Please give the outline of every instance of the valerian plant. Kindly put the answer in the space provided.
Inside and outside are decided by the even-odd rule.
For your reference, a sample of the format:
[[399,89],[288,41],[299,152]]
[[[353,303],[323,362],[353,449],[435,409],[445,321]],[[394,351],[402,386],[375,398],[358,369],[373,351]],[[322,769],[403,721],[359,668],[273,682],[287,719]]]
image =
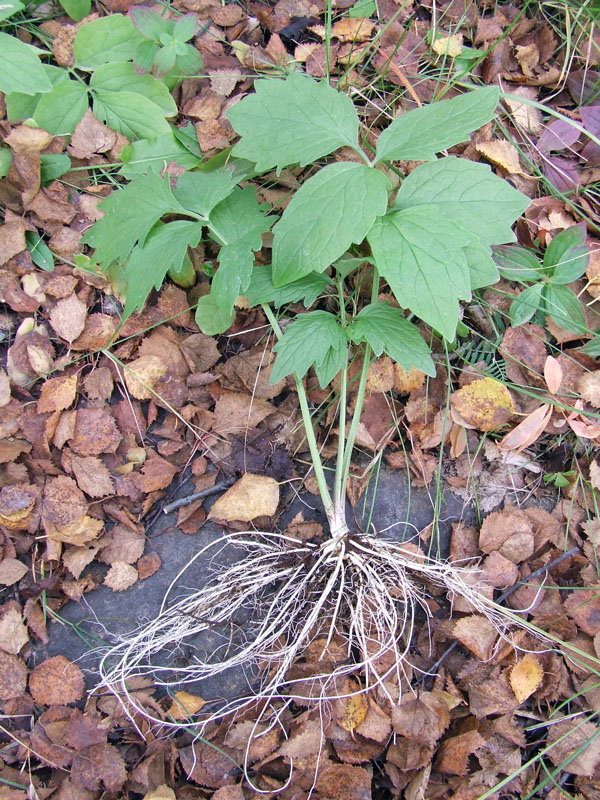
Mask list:
[[[230,534],[247,548],[247,559],[219,575],[215,583],[166,610],[141,633],[118,647],[104,663],[106,683],[126,690],[127,679],[146,670],[154,653],[230,621],[250,605],[259,612],[246,626],[244,641],[221,659],[197,659],[185,674],[192,681],[250,662],[271,665],[260,690],[214,713],[221,714],[262,698],[297,697],[299,690],[286,674],[291,663],[316,636],[322,640],[324,661],[332,640],[342,641],[349,659],[313,677],[319,695],[344,675],[361,671],[365,688],[383,683],[390,672],[402,673],[417,606],[430,613],[421,588],[424,580],[444,588],[452,598],[460,593],[504,630],[507,615],[468,585],[459,568],[422,556],[376,534],[351,532],[345,516],[345,491],[372,357],[386,353],[400,365],[436,375],[431,351],[417,324],[424,323],[449,342],[455,337],[462,301],[469,301],[473,290],[495,283],[499,277],[490,247],[513,241],[512,225],[530,201],[483,165],[452,156],[436,157],[439,152],[468,139],[470,132],[493,119],[500,96],[497,87],[484,88],[399,115],[378,137],[374,155],[362,149],[359,122],[352,100],[328,85],[296,72],[284,79],[257,80],[254,92],[229,109],[229,119],[239,137],[227,166],[184,173],[174,184],[155,173],[140,174],[101,203],[105,216],[90,229],[85,240],[104,269],[123,260],[128,283],[124,315],[142,308],[151,288],[160,286],[168,270],[183,270],[187,253],[206,233],[219,245],[218,264],[210,290],[198,303],[195,320],[205,333],[223,333],[233,322],[235,301],[242,295],[253,305],[261,305],[278,339],[271,380],[294,377],[317,481],[330,529],[323,541],[305,542],[271,532]],[[338,379],[338,452],[332,491],[325,478],[303,381],[312,367],[322,388]],[[311,176],[297,189],[281,216],[268,215],[251,186],[239,187],[239,180],[292,166],[311,167]],[[360,364],[354,412],[350,425],[346,417],[349,365],[354,358]],[[402,180],[391,182],[387,163],[399,160],[424,161]],[[279,311],[296,302],[310,309],[321,294],[328,293],[328,306],[290,315],[283,326]],[[262,246],[262,235],[272,229],[272,263],[257,266],[253,253]],[[371,301],[356,309],[349,288],[360,280],[371,285]],[[356,154],[353,161],[326,160],[342,147]],[[379,300],[385,282],[398,305]]]

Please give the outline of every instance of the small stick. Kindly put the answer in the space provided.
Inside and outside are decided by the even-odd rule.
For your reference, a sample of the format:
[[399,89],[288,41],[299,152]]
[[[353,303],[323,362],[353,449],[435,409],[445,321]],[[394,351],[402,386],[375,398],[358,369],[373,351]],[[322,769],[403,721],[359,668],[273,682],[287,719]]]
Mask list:
[[[536,570],[527,577],[527,581],[544,573],[561,563],[569,557],[578,553],[580,548],[574,547],[552,561],[548,564]],[[422,677],[417,681],[415,685],[419,685],[428,677],[432,677],[442,663],[454,650],[460,643],[457,638],[444,652],[442,655]],[[498,597],[496,603],[500,604],[519,588],[527,583],[520,581],[507,590]]]
[[196,500],[218,493],[232,486],[235,481],[235,478],[227,478],[211,487],[206,489],[189,495],[185,497],[172,502],[163,507],[163,513],[167,514],[173,511],[190,504]]

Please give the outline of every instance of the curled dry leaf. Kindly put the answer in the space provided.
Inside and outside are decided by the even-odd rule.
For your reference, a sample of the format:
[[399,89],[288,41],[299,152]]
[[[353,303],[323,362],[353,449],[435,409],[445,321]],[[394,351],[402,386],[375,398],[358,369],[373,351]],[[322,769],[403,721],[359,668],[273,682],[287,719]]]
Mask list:
[[555,358],[551,356],[548,356],[544,365],[544,377],[547,387],[551,394],[556,394],[561,386],[563,376],[560,362]]
[[83,675],[79,667],[71,662],[62,655],[58,655],[43,662],[34,668],[29,678],[29,690],[36,703],[47,706],[56,705],[67,705],[82,699],[85,687]]
[[240,521],[249,522],[256,518],[264,516],[271,517],[275,515],[279,501],[279,484],[273,478],[246,473],[221,497],[217,500],[210,511],[209,518],[226,522]]
[[498,445],[499,449],[503,451],[513,450],[519,452],[535,442],[544,431],[549,421],[552,414],[552,406],[547,404],[543,404],[532,412],[508,434],[504,437]]
[[29,636],[23,620],[22,612],[19,604],[13,600],[5,603],[0,609],[0,649],[9,654],[17,655],[20,651],[29,641]]
[[509,680],[511,687],[519,703],[524,702],[541,684],[543,680],[544,672],[542,667],[537,657],[531,653],[527,653],[511,668]]

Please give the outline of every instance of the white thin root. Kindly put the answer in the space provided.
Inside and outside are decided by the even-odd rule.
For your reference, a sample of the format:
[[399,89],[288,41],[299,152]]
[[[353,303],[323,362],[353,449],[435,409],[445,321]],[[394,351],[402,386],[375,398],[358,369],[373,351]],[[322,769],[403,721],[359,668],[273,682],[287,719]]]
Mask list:
[[[216,575],[209,585],[168,607],[165,602],[157,618],[113,647],[101,661],[102,684],[121,697],[130,716],[137,712],[163,726],[181,728],[182,724],[152,717],[147,707],[143,708],[129,687],[133,678],[145,675],[161,686],[174,689],[218,676],[235,667],[261,674],[260,682],[244,696],[222,703],[202,719],[201,726],[251,707],[264,711],[273,701],[308,700],[337,697],[347,675],[362,675],[362,692],[379,685],[386,692],[387,681],[395,675],[399,684],[408,663],[408,652],[418,609],[427,617],[431,616],[426,586],[444,589],[452,603],[458,596],[466,599],[475,611],[485,615],[496,627],[500,635],[505,637],[511,620],[464,579],[473,571],[430,559],[409,546],[368,535],[349,534],[334,550],[326,543],[306,543],[279,534],[247,532],[222,537],[219,544],[234,543],[246,550],[243,559]],[[288,674],[292,665],[317,638],[324,645],[320,657],[324,667],[308,678],[294,679]],[[165,658],[181,652],[187,644],[191,653],[186,666],[165,664]],[[333,639],[344,642],[345,659],[335,661],[328,647]],[[201,636],[211,636],[210,654],[201,648]]]

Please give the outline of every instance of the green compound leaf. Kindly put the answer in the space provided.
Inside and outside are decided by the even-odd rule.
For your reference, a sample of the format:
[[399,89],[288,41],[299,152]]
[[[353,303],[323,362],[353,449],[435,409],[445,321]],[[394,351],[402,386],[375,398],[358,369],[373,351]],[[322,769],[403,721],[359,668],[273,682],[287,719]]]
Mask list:
[[494,118],[495,110],[499,100],[499,89],[495,87],[485,87],[451,99],[433,103],[400,115],[381,133],[377,142],[376,161],[393,160],[434,160],[438,152],[468,139],[470,133]]
[[350,245],[362,241],[378,216],[385,214],[390,185],[387,179],[381,172],[357,163],[339,162],[325,167],[303,184],[293,197],[274,229],[273,252],[273,283],[278,286],[294,281],[314,271],[321,272],[346,252]]
[[589,261],[589,249],[586,244],[586,232],[585,223],[580,223],[564,230],[551,241],[544,254],[544,267],[555,267],[550,279],[554,283],[567,284],[581,277],[587,268]]
[[55,135],[71,134],[89,106],[89,101],[87,89],[83,84],[77,81],[70,80],[58,84],[48,93],[41,96],[34,113],[35,122],[42,128]]
[[350,325],[349,332],[350,337],[355,343],[368,342],[377,357],[384,352],[408,371],[412,366],[431,376],[435,377],[435,367],[428,347],[417,327],[404,318],[402,312],[386,303],[376,303],[364,307]]
[[512,280],[521,281],[538,281],[542,275],[542,267],[540,263],[533,252],[519,245],[504,245],[493,248],[493,257],[494,261],[499,268],[502,276]]
[[81,69],[92,71],[107,63],[127,61],[132,59],[139,43],[143,41],[142,37],[136,31],[130,19],[120,14],[112,14],[84,24],[79,29],[75,37],[73,45],[73,53],[76,66]]
[[434,203],[439,209],[442,217],[453,221],[474,234],[485,244],[501,244],[514,241],[515,237],[511,229],[512,225],[531,203],[530,199],[493,174],[488,166],[450,156],[433,162],[420,165],[404,180],[396,198],[393,209],[401,209],[424,203]]
[[289,283],[282,287],[274,287],[272,279],[272,272],[271,265],[255,267],[252,273],[248,293],[250,306],[266,303],[271,303],[277,308],[289,303],[303,302],[305,308],[309,308],[317,298],[331,282],[330,278],[326,275],[314,272],[296,281]]
[[141,139],[123,148],[119,157],[124,164],[118,173],[129,180],[138,175],[143,175],[152,172],[159,174],[170,164],[174,163],[186,170],[192,169],[200,164],[201,160],[184,147],[175,136],[172,130],[154,139]]
[[114,261],[124,262],[136,243],[143,243],[150,230],[163,215],[170,212],[182,212],[181,208],[171,193],[168,176],[164,179],[152,173],[138,178],[123,188],[117,189],[98,205],[106,214],[93,225],[81,240],[95,249],[94,260],[106,270]]
[[290,374],[295,374],[300,380],[313,364],[321,387],[325,388],[340,370],[347,366],[348,340],[336,316],[324,311],[316,311],[301,315],[287,327],[285,333],[273,348],[276,355],[270,382],[273,384]]
[[116,92],[132,92],[147,98],[158,106],[165,117],[171,117],[177,115],[177,107],[167,87],[161,82],[147,74],[139,75],[131,62],[115,62],[108,64],[104,64],[95,71],[90,80],[90,88]]
[[530,320],[537,311],[541,303],[543,283],[536,283],[521,292],[511,304],[509,314],[510,323],[514,327],[524,324]]
[[371,246],[376,265],[402,307],[408,308],[437,330],[450,341],[454,338],[459,316],[458,299],[470,300],[471,281],[469,265],[464,249],[471,244],[470,234],[454,223],[445,219],[437,207],[428,205],[406,209],[402,211],[388,214],[377,221],[367,237]]
[[133,92],[114,92],[96,89],[93,93],[93,111],[95,116],[113,130],[124,135],[130,139],[136,137],[153,138],[169,132],[170,127],[163,114],[163,110],[153,102],[145,97]]
[[297,163],[304,166],[330,153],[344,145],[357,149],[359,123],[353,104],[349,97],[338,92],[325,82],[318,82],[298,72],[292,72],[285,81],[275,79],[255,81],[255,94],[247,96],[229,110],[228,117],[234,129],[242,137],[233,150],[235,155],[256,162],[258,171],[262,172],[274,167],[278,170],[288,165]]
[[195,316],[195,320],[201,331],[205,334],[213,336],[225,332],[232,324],[235,317],[235,313],[233,309],[228,313],[224,313],[217,305],[212,295],[207,295],[200,298],[197,305]]
[[127,282],[126,298],[122,320],[126,320],[137,309],[141,311],[152,288],[159,289],[169,269],[179,270],[182,266],[189,247],[196,247],[202,235],[202,225],[196,222],[179,220],[166,224],[158,223],[149,234],[142,245],[136,245],[125,267],[125,275]]
[[52,87],[50,80],[38,57],[39,49],[21,41],[17,38],[8,34],[0,32],[0,91],[6,94],[17,92],[28,95],[34,95],[50,91]]
[[542,294],[546,312],[560,329],[584,334],[588,329],[582,304],[572,291],[565,286],[551,283],[543,285]]
[[211,173],[199,172],[186,172],[178,180],[173,193],[175,198],[183,207],[192,211],[207,221],[212,210],[229,195],[233,192],[236,184],[236,178],[229,172],[216,171]]
[[[210,215],[209,228],[222,244],[218,257],[219,267],[212,281],[211,295],[224,314],[229,314],[238,296],[245,294],[250,282],[254,261],[254,252],[262,247],[261,234],[269,230],[272,220],[264,212],[257,200],[255,192],[251,186],[243,189],[237,188],[214,208]],[[218,174],[212,173],[204,177],[208,178]]]

